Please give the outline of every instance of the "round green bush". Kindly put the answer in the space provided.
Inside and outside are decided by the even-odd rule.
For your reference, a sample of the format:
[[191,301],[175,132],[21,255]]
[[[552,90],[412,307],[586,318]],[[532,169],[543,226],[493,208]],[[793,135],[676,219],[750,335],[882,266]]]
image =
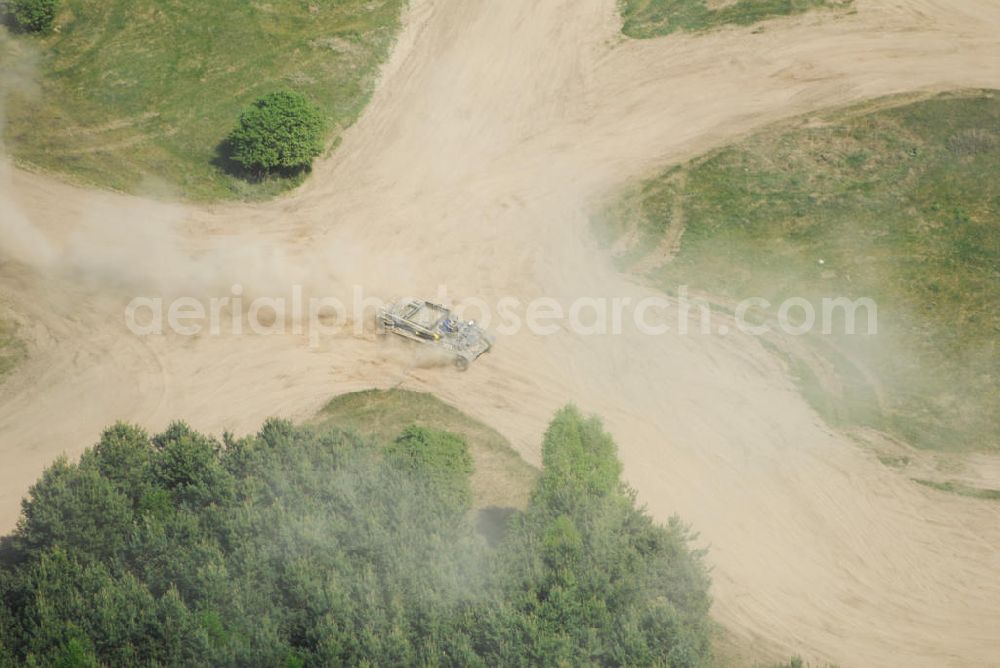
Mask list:
[[230,158],[248,171],[258,174],[277,171],[292,171],[307,167],[323,150],[326,124],[321,110],[309,102],[302,94],[288,91],[279,91],[262,97],[249,107],[243,110],[238,124],[229,137]]
[[59,6],[59,0],[12,0],[10,8],[17,25],[25,31],[46,33],[51,31]]

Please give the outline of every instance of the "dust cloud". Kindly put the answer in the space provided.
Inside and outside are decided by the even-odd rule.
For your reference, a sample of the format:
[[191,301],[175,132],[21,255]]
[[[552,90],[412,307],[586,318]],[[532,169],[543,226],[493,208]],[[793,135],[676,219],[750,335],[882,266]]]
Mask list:
[[47,239],[32,223],[13,197],[12,173],[13,167],[5,149],[5,141],[8,105],[14,96],[30,97],[38,94],[37,73],[38,53],[30,46],[12,39],[6,31],[0,31],[0,260],[17,260],[29,264],[45,267],[52,263],[54,254]]

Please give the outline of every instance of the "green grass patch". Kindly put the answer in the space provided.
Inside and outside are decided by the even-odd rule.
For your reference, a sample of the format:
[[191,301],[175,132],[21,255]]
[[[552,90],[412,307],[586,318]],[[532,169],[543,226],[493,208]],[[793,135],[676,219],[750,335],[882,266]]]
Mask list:
[[765,19],[802,13],[815,8],[835,8],[847,6],[852,0],[620,0],[620,9],[623,19],[623,34],[633,38],[649,38],[667,35],[676,31],[700,31],[728,25],[750,25]]
[[790,362],[810,401],[835,424],[877,427],[919,447],[949,450],[996,450],[1000,445],[1000,426],[995,417],[995,397],[1000,396],[1000,366],[995,348],[1000,322],[1000,179],[1000,92],[973,91],[920,99],[892,99],[797,121],[753,136],[637,185],[603,217],[601,232],[607,242],[629,237],[634,242],[620,257],[630,267],[655,246],[671,223],[685,226],[680,249],[672,261],[645,271],[648,278],[667,289],[683,284],[730,301],[762,296],[776,305],[791,296],[809,299],[820,318],[823,297],[871,298],[878,304],[878,334],[868,335],[863,321],[854,336],[844,335],[844,318],[832,319],[832,335],[811,334],[804,338],[837,378],[834,384],[810,376],[812,366]]
[[430,394],[404,390],[389,390],[369,390],[345,394],[334,398],[320,411],[315,420],[320,425],[355,429],[361,434],[378,442],[389,442],[411,424],[456,433],[466,438],[475,467],[471,479],[475,507],[480,508],[525,508],[539,471],[522,459],[503,436],[491,428],[467,416],[455,408]]
[[17,324],[11,321],[0,319],[0,380],[14,369],[26,356],[26,348],[23,342],[17,336]]
[[241,109],[262,95],[281,89],[297,90],[322,108],[332,128],[331,143],[355,120],[370,97],[379,69],[398,31],[403,0],[271,0],[267,2],[236,0],[66,0],[56,22],[56,32],[47,37],[19,36],[41,46],[40,90],[11,100],[6,137],[8,149],[20,162],[69,175],[79,181],[130,192],[165,193],[199,200],[267,198],[297,184],[302,179],[272,178],[252,183],[227,173],[218,149],[238,120]]
[[944,481],[944,482],[913,478],[913,481],[924,486],[932,488],[937,490],[974,498],[993,500],[1000,500],[1000,490],[979,488],[973,487],[959,482],[951,481]]

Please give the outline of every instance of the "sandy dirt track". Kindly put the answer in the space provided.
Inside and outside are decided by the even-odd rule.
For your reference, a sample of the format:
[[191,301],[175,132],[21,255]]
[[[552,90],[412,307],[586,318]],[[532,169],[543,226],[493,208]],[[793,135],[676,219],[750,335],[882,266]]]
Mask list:
[[304,335],[136,338],[122,326],[122,306],[134,294],[225,296],[234,282],[245,286],[247,296],[286,294],[296,282],[315,293],[345,296],[359,283],[369,295],[432,294],[444,283],[453,298],[647,296],[652,292],[614,271],[588,234],[587,217],[613,189],[657,166],[683,159],[776,120],[891,93],[1000,85],[1000,4],[994,0],[858,0],[856,14],[816,14],[766,23],[759,35],[744,29],[637,42],[621,39],[614,1],[413,0],[402,35],[369,108],[338,150],[294,196],[260,206],[173,206],[79,188],[8,168],[0,175],[0,303],[22,320],[33,356],[0,390],[0,530],[14,526],[20,496],[56,454],[76,454],[116,418],[158,429],[177,416],[211,432],[254,430],[264,415],[306,417],[333,394],[373,386],[428,390],[505,433],[529,461],[537,462],[539,438],[554,410],[569,401],[600,414],[619,444],[628,479],[658,518],[677,512],[700,531],[714,568],[715,616],[738,635],[772,651],[853,666],[1000,666],[1000,506],[927,491],[890,471],[848,439],[827,428],[798,395],[780,364],[753,339],[742,335],[584,336],[564,329],[544,338],[525,331],[501,339],[496,350],[464,374],[419,362],[408,347],[345,332],[311,349]]

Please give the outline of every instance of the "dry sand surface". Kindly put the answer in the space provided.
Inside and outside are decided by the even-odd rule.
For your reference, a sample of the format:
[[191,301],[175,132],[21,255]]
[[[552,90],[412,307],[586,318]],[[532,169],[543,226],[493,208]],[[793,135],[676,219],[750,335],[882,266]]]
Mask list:
[[581,335],[564,328],[554,335],[511,334],[466,374],[420,362],[408,346],[345,332],[312,349],[303,335],[136,338],[123,326],[122,305],[135,294],[226,296],[232,283],[244,284],[247,295],[281,295],[297,282],[311,291],[344,296],[356,282],[370,295],[431,294],[446,283],[451,298],[645,296],[653,293],[614,271],[588,234],[588,215],[613,189],[657,166],[686,158],[768,123],[823,108],[903,91],[1000,86],[1000,3],[995,0],[857,0],[857,13],[816,13],[767,23],[757,35],[744,28],[639,42],[621,39],[614,1],[412,0],[403,32],[371,104],[340,147],[296,194],[265,205],[174,206],[77,188],[10,168],[1,173],[0,303],[23,322],[32,357],[3,385],[0,416],[0,530],[14,526],[19,499],[44,466],[61,453],[76,454],[117,418],[159,429],[176,416],[210,432],[253,430],[265,415],[306,417],[333,394],[373,386],[428,390],[502,431],[529,461],[537,462],[540,437],[554,410],[569,400],[602,416],[619,445],[628,479],[658,518],[677,512],[700,531],[714,569],[715,616],[738,636],[770,651],[857,666],[1000,666],[1000,506],[924,490],[883,466],[855,443],[825,426],[797,393],[781,364],[749,336]]

